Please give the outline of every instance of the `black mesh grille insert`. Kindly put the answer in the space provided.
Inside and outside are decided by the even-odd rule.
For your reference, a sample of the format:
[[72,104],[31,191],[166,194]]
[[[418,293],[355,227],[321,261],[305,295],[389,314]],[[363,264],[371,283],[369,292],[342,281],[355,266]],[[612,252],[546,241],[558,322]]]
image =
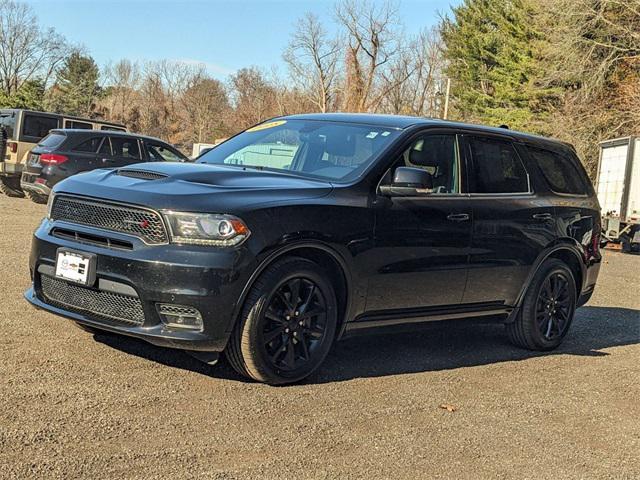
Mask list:
[[76,285],[41,274],[41,286],[43,295],[46,302],[56,307],[84,314],[95,319],[106,319],[132,325],[142,325],[145,319],[141,301],[137,298],[105,291],[98,291]]
[[128,169],[121,169],[117,171],[117,175],[122,176],[140,179],[147,180],[156,180],[166,178],[168,177],[168,175],[156,172],[151,171]]
[[164,225],[158,213],[140,208],[122,206],[90,200],[63,196],[56,196],[51,214],[51,220],[60,220],[83,225],[93,226],[109,230],[135,235],[147,243],[154,244],[167,243],[168,239]]

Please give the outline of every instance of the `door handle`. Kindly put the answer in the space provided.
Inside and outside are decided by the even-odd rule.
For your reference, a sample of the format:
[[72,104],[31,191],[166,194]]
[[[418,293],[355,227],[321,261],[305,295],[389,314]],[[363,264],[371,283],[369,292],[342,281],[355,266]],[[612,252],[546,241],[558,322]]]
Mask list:
[[461,222],[468,221],[471,215],[464,213],[460,214],[450,214],[447,216],[447,220],[457,222]]
[[551,220],[552,218],[552,214],[550,213],[540,213],[538,214],[534,214],[532,215],[533,219],[540,220]]

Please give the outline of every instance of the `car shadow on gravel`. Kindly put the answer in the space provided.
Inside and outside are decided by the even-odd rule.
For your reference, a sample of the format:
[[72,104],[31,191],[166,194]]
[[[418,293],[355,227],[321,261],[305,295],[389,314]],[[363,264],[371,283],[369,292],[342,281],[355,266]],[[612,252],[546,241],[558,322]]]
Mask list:
[[[502,325],[471,320],[462,320],[430,323],[408,332],[384,331],[371,335],[348,338],[336,344],[320,369],[303,383],[307,384],[336,382],[359,378],[444,370],[490,364],[508,361],[517,361],[547,355],[605,356],[610,354],[601,350],[613,347],[640,343],[640,310],[612,307],[594,307],[579,308],[569,335],[558,349],[550,352],[531,352],[512,346],[508,341]],[[212,377],[245,381],[223,361],[214,366],[206,365],[179,351],[157,347],[133,338],[105,334],[94,336],[95,340],[127,353],[172,367],[188,370]]]

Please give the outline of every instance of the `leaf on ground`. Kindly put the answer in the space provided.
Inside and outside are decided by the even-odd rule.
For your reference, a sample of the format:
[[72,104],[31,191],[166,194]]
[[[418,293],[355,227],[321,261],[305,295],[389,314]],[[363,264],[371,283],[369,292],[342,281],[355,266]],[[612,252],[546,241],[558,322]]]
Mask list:
[[442,404],[441,403],[440,408],[448,411],[449,412],[454,412],[458,410],[459,409],[455,406],[450,404]]

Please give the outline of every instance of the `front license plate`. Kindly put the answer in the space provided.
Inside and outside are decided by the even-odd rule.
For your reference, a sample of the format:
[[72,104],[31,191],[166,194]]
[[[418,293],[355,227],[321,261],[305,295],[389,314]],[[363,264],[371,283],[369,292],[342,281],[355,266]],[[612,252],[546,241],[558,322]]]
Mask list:
[[96,255],[65,249],[58,249],[56,262],[55,277],[83,285],[92,285],[95,281],[95,269]]

